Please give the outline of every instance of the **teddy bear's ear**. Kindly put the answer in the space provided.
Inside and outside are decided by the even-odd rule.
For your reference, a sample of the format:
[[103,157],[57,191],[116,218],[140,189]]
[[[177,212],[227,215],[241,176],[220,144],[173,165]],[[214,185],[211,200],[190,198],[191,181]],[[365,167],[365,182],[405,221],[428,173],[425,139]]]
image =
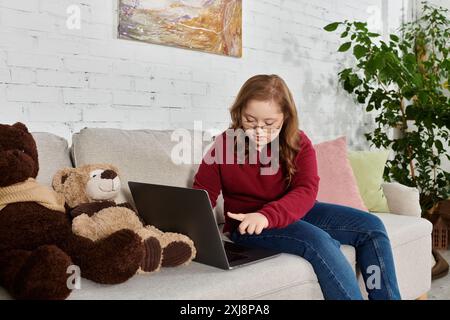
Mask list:
[[65,168],[60,170],[54,175],[52,185],[55,191],[60,192],[64,191],[63,190],[63,186],[65,182],[70,175],[73,171],[73,168]]
[[17,129],[21,130],[27,133],[28,133],[28,129],[25,124],[24,124],[20,122],[17,122],[11,126]]

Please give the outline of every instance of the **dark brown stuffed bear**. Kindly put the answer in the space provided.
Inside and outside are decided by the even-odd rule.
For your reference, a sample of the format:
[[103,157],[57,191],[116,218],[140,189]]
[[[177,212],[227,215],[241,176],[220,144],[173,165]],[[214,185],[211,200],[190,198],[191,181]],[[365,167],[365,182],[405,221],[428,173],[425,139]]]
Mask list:
[[34,139],[24,124],[18,123],[11,125],[0,125],[0,285],[4,286],[15,299],[65,299],[71,292],[67,283],[69,266],[75,265],[80,268],[82,277],[104,284],[113,284],[123,282],[133,276],[139,268],[144,252],[141,238],[132,230],[120,230],[101,240],[96,242],[72,233],[70,221],[64,210],[64,200],[54,191],[39,184],[35,180],[39,169],[37,148]]

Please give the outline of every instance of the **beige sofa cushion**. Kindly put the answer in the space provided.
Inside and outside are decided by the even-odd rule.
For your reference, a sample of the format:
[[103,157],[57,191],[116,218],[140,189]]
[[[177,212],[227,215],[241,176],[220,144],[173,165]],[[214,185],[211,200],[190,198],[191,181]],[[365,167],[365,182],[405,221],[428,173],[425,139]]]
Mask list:
[[[124,283],[116,285],[101,285],[82,278],[80,290],[74,290],[68,299],[82,300],[109,299],[126,299],[173,300],[182,299],[186,300],[231,299],[255,299],[259,298],[276,299],[324,299],[312,267],[304,258],[289,254],[280,254],[282,255],[232,270],[224,270],[195,262],[185,266],[173,268],[163,268],[160,272],[144,275],[137,275]],[[342,246],[342,251],[353,267],[355,259],[355,252],[352,246]],[[0,286],[0,300],[10,298],[4,289]]]
[[[161,299],[165,300],[182,299],[255,299],[261,298],[272,299],[324,299],[312,267],[305,259],[289,254],[283,254],[277,257],[232,270],[227,271],[195,262],[187,266],[175,268],[163,268],[160,272],[149,275],[138,275],[124,283],[112,286],[99,285],[85,279],[81,283],[81,290],[76,290],[71,294],[70,299]],[[389,236],[392,241],[394,257],[402,299],[414,299],[421,295],[429,290],[431,281],[431,259],[429,258],[431,245],[431,225],[427,220],[423,219],[390,214],[376,213],[386,225]],[[352,246],[342,245],[341,249],[351,265],[355,267],[355,250]],[[10,299],[9,295],[0,286],[0,299]],[[361,288],[364,293],[364,285],[360,273],[358,273]]]
[[67,167],[72,167],[72,163],[70,158],[70,154],[67,141],[63,138],[50,133],[40,132],[34,132],[32,134],[36,142],[38,153],[39,163],[40,169],[37,177],[37,181],[47,186],[51,187],[52,179],[55,174],[59,169]]

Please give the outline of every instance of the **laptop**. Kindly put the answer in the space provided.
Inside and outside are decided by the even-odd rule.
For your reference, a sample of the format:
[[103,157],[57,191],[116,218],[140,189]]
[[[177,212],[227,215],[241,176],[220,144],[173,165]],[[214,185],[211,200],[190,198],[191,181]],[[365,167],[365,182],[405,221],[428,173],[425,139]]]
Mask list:
[[146,224],[150,224],[165,232],[175,232],[187,235],[193,240],[197,253],[194,261],[226,270],[250,264],[280,255],[282,253],[266,249],[242,246],[232,242],[223,235],[220,231],[206,190],[170,186],[129,181],[128,184],[138,212]]

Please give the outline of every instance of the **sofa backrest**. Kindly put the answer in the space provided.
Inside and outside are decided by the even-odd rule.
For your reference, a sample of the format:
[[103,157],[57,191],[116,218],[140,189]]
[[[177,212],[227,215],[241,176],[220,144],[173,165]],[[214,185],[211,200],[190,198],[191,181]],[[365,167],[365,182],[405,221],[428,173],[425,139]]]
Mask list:
[[[171,153],[174,146],[180,143],[179,141],[171,141],[172,130],[128,130],[104,128],[86,128],[73,135],[72,139],[71,156],[75,167],[95,163],[109,163],[118,167],[121,175],[122,187],[122,201],[127,201],[134,205],[127,181],[137,181],[183,187],[192,187],[193,179],[200,163],[182,164],[175,164],[171,158]],[[216,218],[219,223],[223,222],[223,199],[221,195],[215,208]],[[201,144],[201,150],[205,150],[210,142],[201,139],[197,145]],[[194,131],[188,130],[192,138]]]
[[[69,149],[67,141],[63,138],[53,134],[40,132],[32,133],[38,146],[40,169],[37,181],[51,187],[52,176],[61,168],[96,163],[111,163],[119,168],[122,180],[122,192],[120,201],[126,201],[134,205],[132,197],[128,187],[128,181],[137,181],[183,187],[191,187],[199,165],[198,163],[186,164],[175,164],[171,159],[171,153],[175,145],[179,144],[179,141],[171,141],[172,130],[130,130],[103,128],[86,128],[73,135],[71,148]],[[220,194],[215,210],[216,218],[220,224],[224,222],[223,207],[223,198]],[[205,151],[211,142],[200,139],[200,141],[194,139],[197,145],[201,144],[200,151]],[[188,130],[192,138],[194,134],[193,130]]]

